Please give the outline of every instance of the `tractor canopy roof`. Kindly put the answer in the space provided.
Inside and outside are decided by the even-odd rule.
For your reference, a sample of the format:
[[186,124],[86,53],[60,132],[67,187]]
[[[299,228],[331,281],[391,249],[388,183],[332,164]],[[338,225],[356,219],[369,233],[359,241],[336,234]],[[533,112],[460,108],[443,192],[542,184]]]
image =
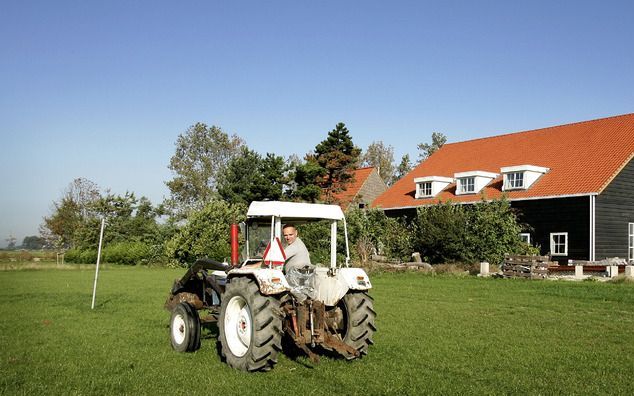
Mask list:
[[250,204],[247,214],[248,218],[267,217],[274,216],[284,218],[309,219],[319,219],[344,220],[344,215],[342,209],[337,205],[303,203],[272,201],[255,201]]

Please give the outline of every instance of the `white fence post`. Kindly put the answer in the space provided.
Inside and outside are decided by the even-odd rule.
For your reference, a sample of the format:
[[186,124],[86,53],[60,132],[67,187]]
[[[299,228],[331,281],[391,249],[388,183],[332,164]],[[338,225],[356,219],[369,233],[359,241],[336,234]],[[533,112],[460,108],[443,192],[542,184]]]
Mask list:
[[95,304],[96,290],[99,270],[100,262],[100,258],[102,245],[103,235],[105,223],[105,216],[102,220],[101,226],[99,243],[97,260],[96,265],[96,269],[94,283],[91,309],[94,309]]
[[583,266],[581,265],[575,265],[575,278],[580,279],[584,278],[583,277]]
[[478,275],[485,277],[490,275],[489,263],[487,262],[481,262],[480,265],[480,274]]

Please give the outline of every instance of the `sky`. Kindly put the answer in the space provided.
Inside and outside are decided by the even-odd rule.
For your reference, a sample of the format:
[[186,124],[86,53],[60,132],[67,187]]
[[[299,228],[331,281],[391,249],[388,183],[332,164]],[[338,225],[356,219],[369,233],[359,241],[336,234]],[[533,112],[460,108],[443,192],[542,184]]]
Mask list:
[[177,137],[198,121],[221,127],[225,132],[241,136],[257,152],[302,156],[316,146],[338,122],[345,122],[356,145],[363,149],[375,140],[393,146],[397,163],[403,153],[417,158],[416,144],[430,141],[432,132],[441,132],[454,142],[634,112],[634,2],[626,1],[339,1],[13,1],[0,0],[0,165],[3,177],[0,186],[0,248],[12,234],[20,245],[25,236],[38,234],[38,227],[71,181],[82,176],[119,195],[130,191],[157,204],[170,195],[164,183],[172,177],[168,165]]

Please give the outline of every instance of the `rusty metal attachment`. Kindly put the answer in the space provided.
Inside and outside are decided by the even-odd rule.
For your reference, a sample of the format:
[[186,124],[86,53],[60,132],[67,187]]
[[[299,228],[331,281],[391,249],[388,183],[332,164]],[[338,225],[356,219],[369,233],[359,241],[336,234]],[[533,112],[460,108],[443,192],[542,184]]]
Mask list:
[[297,303],[293,300],[282,307],[285,314],[284,331],[288,333],[298,348],[307,354],[310,360],[315,363],[319,363],[319,357],[314,350],[317,347],[321,347],[327,350],[333,350],[343,355],[352,355],[356,357],[360,355],[359,351],[344,343],[341,335],[339,331],[343,317],[341,310],[337,308],[326,310],[326,306],[322,302],[308,299],[301,303]]

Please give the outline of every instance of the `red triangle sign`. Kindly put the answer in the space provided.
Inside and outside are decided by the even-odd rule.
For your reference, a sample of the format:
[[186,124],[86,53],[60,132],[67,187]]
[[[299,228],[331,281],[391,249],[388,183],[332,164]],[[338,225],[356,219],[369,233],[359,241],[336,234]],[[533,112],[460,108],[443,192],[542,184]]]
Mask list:
[[283,265],[286,260],[286,256],[282,247],[280,239],[276,237],[273,242],[274,243],[269,242],[264,253],[263,258],[263,263],[268,264],[275,266]]

